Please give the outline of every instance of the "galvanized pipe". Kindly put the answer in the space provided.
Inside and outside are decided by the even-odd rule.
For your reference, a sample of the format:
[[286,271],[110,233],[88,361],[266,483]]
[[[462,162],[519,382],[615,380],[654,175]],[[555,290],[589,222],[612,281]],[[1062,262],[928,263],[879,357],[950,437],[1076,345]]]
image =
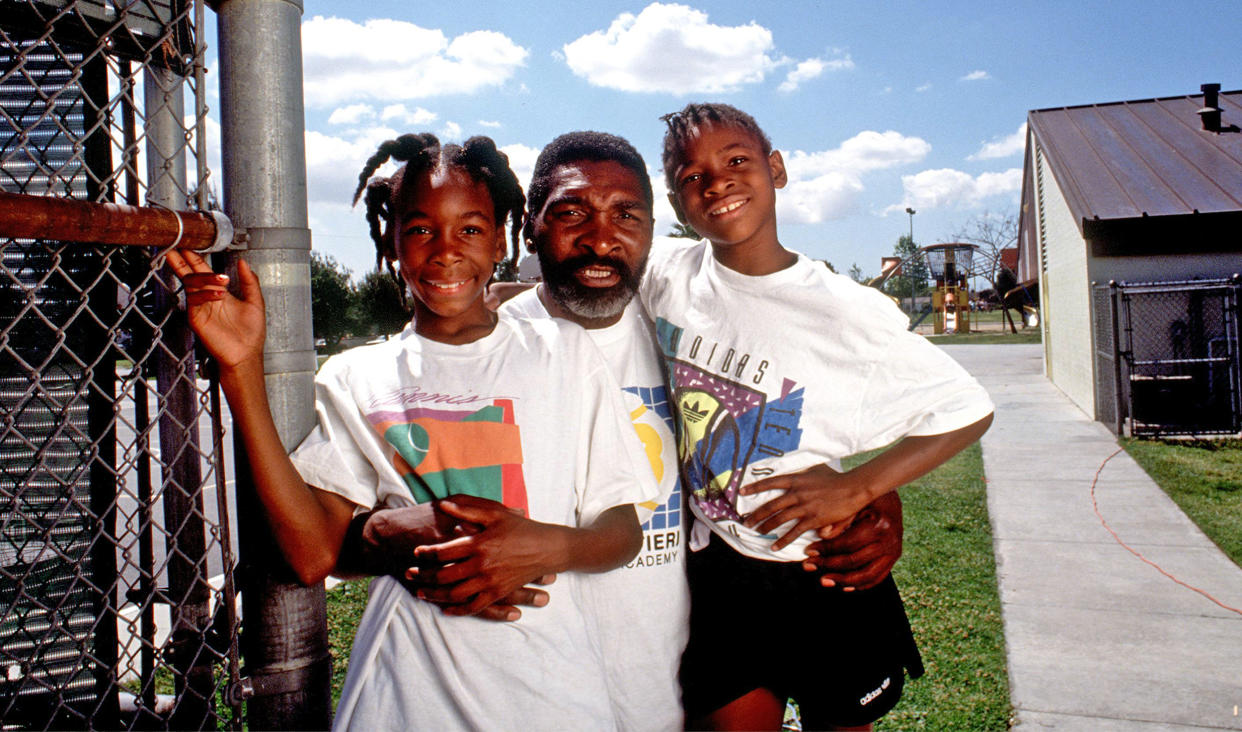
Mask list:
[[[235,225],[247,232],[250,246],[244,256],[261,281],[267,309],[265,364],[268,395],[281,439],[287,450],[296,446],[314,426],[313,381],[315,368],[310,309],[309,230],[307,212],[302,85],[301,27],[302,3],[297,0],[225,0],[217,5],[220,69],[224,207]],[[237,449],[239,539],[243,568],[243,652],[251,678],[297,680],[296,684],[250,684],[258,693],[246,704],[249,727],[268,729],[324,729],[329,726],[331,661],[328,655],[324,588],[300,586],[279,557],[257,507],[248,468],[241,462],[245,450]],[[275,693],[258,692],[259,687],[277,689]]]

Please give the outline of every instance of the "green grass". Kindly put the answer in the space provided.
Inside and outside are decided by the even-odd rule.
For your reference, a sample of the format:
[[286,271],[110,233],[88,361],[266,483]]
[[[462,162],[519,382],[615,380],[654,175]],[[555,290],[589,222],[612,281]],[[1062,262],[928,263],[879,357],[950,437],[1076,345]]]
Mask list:
[[1021,344],[1042,343],[1041,333],[1038,328],[1021,329],[1016,335],[1007,331],[1003,333],[979,333],[928,335],[929,340],[938,345],[957,345],[964,344],[981,345],[1004,344]]
[[[894,571],[928,670],[926,676],[907,684],[902,700],[876,727],[881,730],[1005,730],[1011,714],[999,602],[986,501],[981,452],[976,444],[928,475],[903,489],[905,540],[903,556]],[[338,702],[353,636],[367,598],[366,581],[345,582],[328,593],[329,640],[334,659],[333,704]]]
[[329,647],[333,660],[333,674],[331,686],[332,700],[332,709],[335,710],[338,704],[356,631],[369,595],[369,579],[358,579],[344,582],[327,592],[327,610]]
[[1200,528],[1210,538],[1237,564],[1242,565],[1242,440],[1192,441],[1121,439],[1121,445],[1149,475]]
[[924,677],[908,683],[899,704],[875,726],[880,730],[1002,730],[1008,727],[1011,715],[1002,623],[985,489],[981,449],[975,444],[930,474],[902,489],[905,529],[904,553],[894,570],[927,671]]

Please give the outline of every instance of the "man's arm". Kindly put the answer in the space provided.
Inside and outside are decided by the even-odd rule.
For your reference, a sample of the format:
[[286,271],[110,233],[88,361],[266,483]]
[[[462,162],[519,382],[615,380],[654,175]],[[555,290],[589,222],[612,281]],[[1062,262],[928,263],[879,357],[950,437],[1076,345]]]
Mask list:
[[[417,596],[420,590],[426,595],[434,590],[405,575],[419,561],[415,555],[416,547],[437,544],[478,531],[480,527],[469,523],[463,523],[439,510],[437,502],[397,508],[382,508],[359,514],[353,518],[347,531],[335,574],[343,576],[390,575],[398,579],[408,591]],[[549,600],[548,592],[531,586],[520,587],[476,614],[480,618],[501,621],[513,621],[521,616],[520,606],[543,607]],[[481,512],[515,512],[499,503],[480,498],[460,497]],[[534,584],[549,584],[555,580],[554,573],[536,579]],[[423,597],[434,601],[437,597]]]
[[529,289],[536,286],[534,283],[512,282],[494,282],[488,286],[485,295],[485,302],[490,309],[497,310],[503,303]]

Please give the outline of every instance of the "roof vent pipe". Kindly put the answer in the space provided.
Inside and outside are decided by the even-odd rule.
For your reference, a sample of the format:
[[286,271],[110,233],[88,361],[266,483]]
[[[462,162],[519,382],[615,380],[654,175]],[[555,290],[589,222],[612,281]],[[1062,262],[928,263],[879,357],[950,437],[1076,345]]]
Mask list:
[[1217,83],[1201,84],[1201,90],[1204,96],[1204,106],[1196,112],[1201,116],[1203,130],[1220,133],[1221,129],[1221,109],[1218,105],[1218,93],[1221,85]]

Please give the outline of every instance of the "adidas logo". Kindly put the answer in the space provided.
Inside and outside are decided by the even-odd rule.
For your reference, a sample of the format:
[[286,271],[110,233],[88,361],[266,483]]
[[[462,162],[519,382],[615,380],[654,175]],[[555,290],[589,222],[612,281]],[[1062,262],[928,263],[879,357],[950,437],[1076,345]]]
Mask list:
[[695,423],[700,422],[707,417],[709,413],[707,409],[701,409],[697,400],[695,403],[685,406],[683,413],[684,417],[689,421]]
[[878,688],[864,695],[859,701],[860,706],[865,706],[878,697],[891,685],[891,677],[886,677]]

